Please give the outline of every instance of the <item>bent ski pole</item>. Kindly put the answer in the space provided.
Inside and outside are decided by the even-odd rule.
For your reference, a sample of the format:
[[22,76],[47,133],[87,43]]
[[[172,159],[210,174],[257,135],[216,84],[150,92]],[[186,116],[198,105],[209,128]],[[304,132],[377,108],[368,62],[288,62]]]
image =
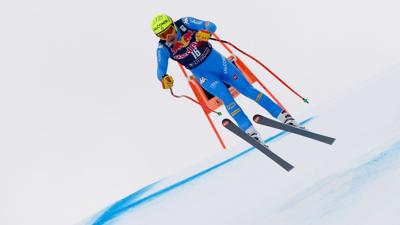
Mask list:
[[178,98],[184,98],[188,99],[197,104],[201,106],[202,107],[203,107],[220,116],[223,114],[221,113],[211,109],[207,106],[203,105],[199,102],[189,96],[185,95],[175,95],[172,89],[173,88],[170,88],[170,92],[173,97]]
[[251,55],[242,50],[233,44],[225,40],[218,39],[214,38],[210,38],[210,40],[212,40],[227,44],[231,46],[237,50],[238,51],[250,58],[256,62],[271,74],[286,87],[292,92],[299,97],[306,103],[309,103],[309,101],[294,90],[285,82],[278,76],[266,66],[260,61]]

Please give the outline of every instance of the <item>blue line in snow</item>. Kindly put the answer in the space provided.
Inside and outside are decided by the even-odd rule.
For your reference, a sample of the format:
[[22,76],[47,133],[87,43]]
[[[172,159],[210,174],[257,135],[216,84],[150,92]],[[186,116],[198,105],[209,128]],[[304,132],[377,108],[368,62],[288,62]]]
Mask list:
[[103,224],[111,219],[124,212],[124,208],[125,209],[130,205],[129,203],[136,200],[141,196],[148,191],[155,185],[161,181],[157,181],[157,182],[151,184],[124,198],[124,199],[120,200],[115,203],[101,214],[102,215],[98,217],[94,223],[93,221],[93,225],[98,225]]
[[[304,211],[296,220],[299,224],[303,224],[303,219],[313,219],[312,224],[324,224],[323,221],[333,217],[341,219],[346,213],[353,209],[354,217],[364,214],[365,209],[359,207],[362,205],[367,206],[376,204],[376,200],[365,195],[368,188],[375,188],[375,192],[379,192],[378,188],[385,188],[385,184],[377,181],[387,176],[390,176],[390,172],[397,172],[399,168],[400,156],[400,141],[398,141],[388,147],[383,148],[382,152],[378,153],[364,162],[355,166],[329,176],[325,177],[292,198],[283,205],[276,209],[275,214],[287,215],[291,212],[297,212],[304,208],[306,208],[310,205],[314,206],[312,210]],[[390,203],[390,197],[387,195],[379,195],[380,201]],[[394,179],[396,176],[391,175]]]
[[[242,152],[209,168],[202,171],[174,184],[147,196],[142,199],[136,200],[140,196],[151,189],[155,184],[161,182],[159,181],[143,188],[129,196],[117,202],[110,207],[100,216],[91,224],[96,225],[102,225],[119,216],[129,210],[143,203],[147,202],[168,192],[194,180],[222,166],[242,156],[255,149],[254,147],[250,147]],[[266,143],[270,142],[288,133],[289,132],[282,131],[264,141]],[[301,122],[301,126],[309,122],[316,117],[311,117]]]

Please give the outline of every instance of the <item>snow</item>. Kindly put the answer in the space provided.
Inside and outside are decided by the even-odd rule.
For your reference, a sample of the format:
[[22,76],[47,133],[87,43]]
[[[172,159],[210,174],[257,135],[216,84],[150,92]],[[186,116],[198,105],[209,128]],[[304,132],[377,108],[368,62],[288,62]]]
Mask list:
[[[381,73],[340,97],[312,110],[316,116],[306,123],[306,128],[338,138],[336,142],[331,146],[290,134],[280,134],[269,139],[269,146],[279,155],[294,165],[295,169],[288,173],[274,163],[257,150],[250,148],[244,143],[228,151],[218,153],[213,157],[197,165],[186,169],[175,175],[150,185],[109,207],[82,224],[150,224],[227,224],[231,225],[248,224],[260,225],[269,224],[398,224],[397,214],[400,209],[400,120],[400,101],[394,100],[399,94],[397,87],[400,82],[400,64]],[[393,99],[389,104],[381,99]]]
[[[384,69],[400,61],[399,1],[391,0],[372,1],[352,0],[320,1],[316,0],[294,1],[223,1],[205,0],[194,6],[183,0],[175,0],[163,5],[160,1],[112,1],[22,0],[18,1],[1,1],[0,6],[0,191],[0,220],[2,224],[69,225],[89,216],[146,185],[162,179],[139,195],[135,195],[122,205],[145,199],[149,200],[115,215],[113,222],[139,213],[139,209],[179,193],[191,191],[194,186],[216,180],[212,187],[199,187],[198,199],[209,193],[217,195],[205,215],[217,207],[226,207],[219,201],[225,198],[237,205],[258,203],[253,207],[231,210],[236,215],[228,221],[246,222],[253,217],[254,223],[267,219],[280,217],[263,212],[268,208],[272,212],[326,177],[343,172],[366,162],[397,141],[398,134],[396,125],[399,117],[396,99],[398,89],[382,90],[371,84],[369,92],[387,91],[380,98],[368,99],[372,93],[362,97],[358,94],[353,103],[344,104],[332,98],[343,93],[343,100],[352,96],[342,92],[355,88],[365,79],[399,73],[395,70],[382,73]],[[175,19],[186,15],[212,21],[218,26],[217,34],[258,58],[309,100],[309,105],[304,104],[258,66],[243,57],[249,67],[293,113],[296,117],[304,120],[316,116],[307,126],[317,131],[340,138],[334,146],[327,146],[290,135],[281,136],[270,143],[275,151],[297,167],[288,174],[254,149],[220,165],[249,147],[240,140],[217,126],[230,150],[223,152],[200,108],[189,102],[172,98],[168,91],[162,90],[156,76],[156,46],[158,41],[149,28],[150,17],[159,12],[165,12]],[[356,124],[346,124],[353,116],[347,118],[341,110],[337,119],[331,110],[338,111],[341,104],[351,108],[357,106],[362,99],[370,103],[359,123],[368,123],[373,119],[386,124],[376,124],[376,131],[357,130],[367,137],[357,137],[357,133],[351,133],[349,141],[339,133],[345,127],[351,130]],[[168,71],[175,79],[175,94],[192,94],[176,63],[171,63]],[[239,98],[238,102],[249,116],[264,111],[254,103],[245,98]],[[246,188],[267,190],[269,194],[256,197],[233,187],[244,183]],[[259,127],[264,137],[272,137],[278,131]],[[190,205],[181,200],[176,215],[182,216],[184,206]],[[143,224],[147,223],[144,215],[155,210],[141,211]],[[181,185],[164,192],[165,188],[177,183]],[[384,109],[372,109],[381,101]],[[197,217],[189,213],[187,217],[191,222]],[[370,146],[362,140],[372,138]],[[376,189],[386,193],[390,187]],[[381,84],[384,89],[394,84]],[[215,48],[224,50],[218,44],[214,43]],[[224,220],[215,216],[215,222]],[[214,170],[203,173],[208,167]]]

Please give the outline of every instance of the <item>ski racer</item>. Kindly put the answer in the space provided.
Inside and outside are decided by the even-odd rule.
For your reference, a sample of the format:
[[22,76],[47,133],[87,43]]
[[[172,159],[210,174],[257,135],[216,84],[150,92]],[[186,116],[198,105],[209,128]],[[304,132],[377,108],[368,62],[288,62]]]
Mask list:
[[173,77],[167,73],[168,63],[169,58],[173,59],[191,71],[201,86],[208,92],[222,100],[227,110],[237,123],[240,128],[257,141],[262,142],[260,135],[242,109],[236,102],[224,83],[234,87],[240,93],[253,100],[270,113],[273,117],[286,124],[298,127],[300,126],[291,115],[274,102],[267,96],[252,86],[246,79],[240,70],[224,56],[214,49],[208,40],[216,30],[216,25],[209,21],[205,21],[190,17],[184,17],[178,20],[174,21],[167,15],[162,13],[154,16],[151,22],[152,30],[156,36],[160,38],[157,50],[157,63],[158,61],[157,74],[158,78],[161,82],[164,89],[168,89],[172,87],[174,83]]

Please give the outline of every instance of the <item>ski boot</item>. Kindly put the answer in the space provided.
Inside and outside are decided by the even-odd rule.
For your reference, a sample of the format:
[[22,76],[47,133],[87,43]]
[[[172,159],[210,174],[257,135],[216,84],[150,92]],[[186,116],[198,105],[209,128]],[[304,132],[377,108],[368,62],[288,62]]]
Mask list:
[[281,122],[285,124],[293,126],[297,128],[305,129],[305,128],[299,125],[296,121],[289,113],[284,110],[278,115],[277,119]]
[[262,138],[261,137],[260,133],[256,130],[255,130],[254,126],[252,126],[247,129],[246,130],[245,132],[251,137],[260,143],[264,146],[268,148],[268,146],[264,143]]

